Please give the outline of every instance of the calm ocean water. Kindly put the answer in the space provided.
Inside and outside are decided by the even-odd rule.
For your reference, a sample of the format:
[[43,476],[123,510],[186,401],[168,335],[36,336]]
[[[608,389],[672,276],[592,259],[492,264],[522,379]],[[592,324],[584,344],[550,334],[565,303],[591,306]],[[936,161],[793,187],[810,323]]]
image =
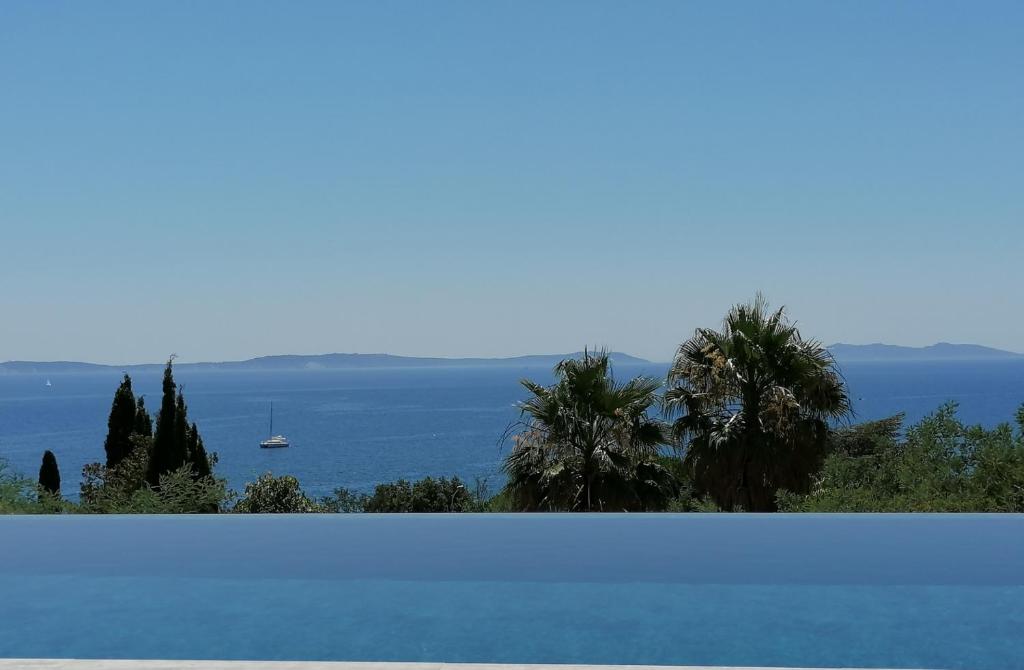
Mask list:
[[[197,372],[183,368],[175,374],[185,391],[191,418],[198,423],[208,449],[220,454],[218,470],[237,491],[264,471],[297,476],[308,493],[323,496],[339,486],[366,491],[379,481],[456,474],[468,480],[485,479],[493,491],[501,485],[500,463],[508,448],[499,442],[507,427],[519,417],[514,404],[525,396],[517,381],[524,376],[545,382],[552,376],[546,368],[449,368],[286,372]],[[53,387],[44,387],[45,377],[30,375],[0,375],[0,455],[15,470],[34,477],[44,449],[54,450],[60,464],[66,495],[75,497],[83,464],[103,460],[103,442],[111,399],[121,376],[116,372],[51,376]],[[1024,361],[843,365],[859,420],[879,418],[903,411],[913,422],[948,401],[958,401],[963,420],[988,426],[1013,419],[1016,408],[1024,401]],[[145,395],[152,411],[160,404],[160,372],[134,375],[135,390]],[[293,448],[272,451],[257,448],[267,434],[269,402],[274,402],[275,430],[289,437]],[[617,366],[616,375],[621,379],[640,373],[661,377],[667,370],[665,364],[641,367]]]

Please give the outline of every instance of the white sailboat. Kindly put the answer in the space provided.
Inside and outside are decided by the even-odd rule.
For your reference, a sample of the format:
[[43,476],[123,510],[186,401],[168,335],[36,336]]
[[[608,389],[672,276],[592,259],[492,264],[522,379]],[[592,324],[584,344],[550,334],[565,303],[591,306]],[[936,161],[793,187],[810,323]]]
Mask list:
[[260,442],[260,448],[284,448],[290,446],[287,438],[281,435],[273,435],[273,405],[271,402],[270,409],[270,426],[268,439]]
[[45,387],[52,387],[52,384],[50,380],[48,378],[45,383]]

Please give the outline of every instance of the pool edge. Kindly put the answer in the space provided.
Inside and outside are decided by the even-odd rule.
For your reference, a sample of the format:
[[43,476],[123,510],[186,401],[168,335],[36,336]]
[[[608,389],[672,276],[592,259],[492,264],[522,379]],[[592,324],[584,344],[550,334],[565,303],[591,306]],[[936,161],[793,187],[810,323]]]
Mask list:
[[820,668],[765,666],[690,666],[668,665],[605,665],[583,664],[504,664],[470,663],[386,662],[292,661],[161,660],[105,659],[47,659],[43,658],[15,659],[2,658],[0,662],[0,670],[920,670],[924,669],[836,668]]

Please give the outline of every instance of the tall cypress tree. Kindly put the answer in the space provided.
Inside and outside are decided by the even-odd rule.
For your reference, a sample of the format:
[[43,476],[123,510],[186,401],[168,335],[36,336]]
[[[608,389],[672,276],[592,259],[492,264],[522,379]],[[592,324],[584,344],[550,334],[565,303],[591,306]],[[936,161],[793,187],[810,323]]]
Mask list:
[[212,471],[208,455],[205,449],[203,441],[198,431],[196,424],[192,422],[189,432],[189,460],[192,465],[194,473],[197,479],[211,475]]
[[179,387],[175,403],[174,437],[175,445],[175,453],[181,455],[181,464],[190,463],[190,445],[189,426],[187,418],[187,408],[184,399],[182,389]]
[[197,479],[211,474],[211,466],[201,437],[195,423],[188,424],[187,407],[184,399],[182,389],[179,387],[175,408],[175,438],[178,443],[177,448],[181,449],[185,455],[186,461],[192,468],[193,474]]
[[108,433],[104,443],[104,447],[106,454],[106,464],[108,468],[115,466],[130,453],[132,447],[130,438],[135,428],[136,404],[129,375],[125,374],[122,382],[115,393],[108,421]]
[[145,405],[143,396],[138,396],[137,401],[136,412],[134,421],[133,432],[137,435],[145,437],[152,437],[153,433],[152,419],[149,415]]
[[172,363],[169,359],[164,375],[162,404],[157,419],[152,452],[147,473],[147,480],[151,486],[158,486],[159,476],[178,469],[187,464],[191,465],[193,473],[196,478],[207,476],[212,473],[210,461],[197,427],[195,423],[189,424],[186,404],[182,390],[178,388],[173,379]]
[[187,457],[186,441],[183,436],[179,439],[177,413],[178,398],[176,394],[176,385],[173,378],[172,358],[167,363],[164,373],[161,408],[157,418],[152,452],[147,473],[147,480],[150,485],[155,487],[159,485],[159,477],[163,474],[176,470],[186,463]]
[[43,455],[41,466],[39,472],[39,485],[41,489],[48,492],[53,495],[60,496],[61,479],[58,464],[55,456],[52,451],[46,450]]

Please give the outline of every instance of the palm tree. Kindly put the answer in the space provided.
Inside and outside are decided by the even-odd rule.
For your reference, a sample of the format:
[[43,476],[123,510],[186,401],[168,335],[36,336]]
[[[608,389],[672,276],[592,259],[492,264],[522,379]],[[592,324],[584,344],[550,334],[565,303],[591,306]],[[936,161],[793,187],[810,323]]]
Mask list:
[[518,510],[602,511],[647,509],[658,506],[673,494],[672,477],[655,460],[661,446],[667,444],[667,428],[662,422],[649,416],[647,411],[657,400],[658,381],[640,376],[620,386],[612,377],[607,353],[585,353],[581,359],[562,360],[555,368],[556,383],[547,387],[528,380],[520,382],[533,395],[519,405],[524,418],[523,427],[504,466],[508,479],[506,493]]
[[733,306],[726,317],[721,331],[701,329],[679,347],[669,373],[665,404],[668,414],[676,417],[672,427],[697,491],[710,496],[721,508],[729,510],[775,511],[775,495],[781,489],[804,493],[824,457],[831,423],[851,415],[851,408],[844,382],[829,351],[817,341],[803,339],[782,308],[772,312],[760,294],[751,304]]

